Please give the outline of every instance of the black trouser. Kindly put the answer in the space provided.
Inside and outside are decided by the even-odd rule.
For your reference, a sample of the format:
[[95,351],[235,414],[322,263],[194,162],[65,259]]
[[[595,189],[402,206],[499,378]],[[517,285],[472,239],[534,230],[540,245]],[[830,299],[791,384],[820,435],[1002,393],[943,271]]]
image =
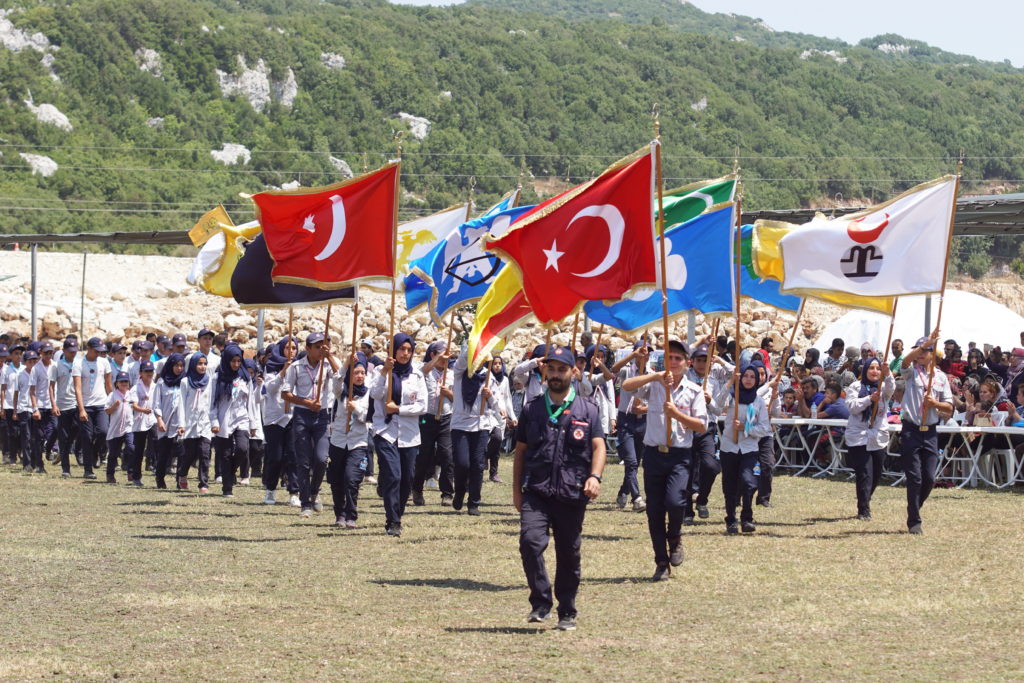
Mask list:
[[[696,506],[707,506],[710,493],[715,481],[722,470],[721,463],[717,456],[717,446],[716,442],[717,430],[717,424],[709,420],[708,430],[701,434],[695,434],[692,448],[694,465],[693,470],[696,474],[695,481],[691,482],[690,491],[696,493]],[[686,514],[691,517],[693,501],[688,497]]]
[[169,465],[172,459],[176,458],[180,460],[183,454],[183,446],[182,441],[176,434],[161,437],[156,444],[156,451],[157,453],[154,474],[157,488],[166,488],[165,478],[168,470]]
[[558,601],[558,617],[575,617],[577,613],[575,602],[581,575],[581,550],[582,528],[586,508],[585,504],[562,502],[542,496],[528,490],[524,492],[520,517],[520,553],[524,571],[530,591],[529,600],[531,608],[550,611],[553,605],[552,588],[544,561],[544,554],[553,532],[555,545],[556,565],[554,596]]
[[62,471],[66,473],[70,471],[70,455],[76,444],[80,429],[81,424],[78,418],[77,409],[71,408],[66,410],[62,410],[58,418],[58,446]]
[[122,469],[128,471],[131,465],[134,461],[134,436],[133,432],[127,432],[125,435],[107,440],[108,450],[108,456],[106,466],[106,473],[108,478],[114,477],[118,460],[123,454],[122,465]]
[[868,450],[866,445],[849,446],[847,452],[847,458],[855,473],[858,515],[870,515],[870,504],[872,496],[880,480],[886,453],[885,449],[873,450]]
[[499,428],[493,428],[490,432],[485,451],[485,457],[488,467],[489,477],[493,478],[497,476],[502,442],[503,430]]
[[15,422],[17,438],[19,443],[19,448],[21,455],[21,460],[23,468],[29,469],[33,467],[33,452],[34,450],[31,438],[32,427],[31,411],[22,411],[17,413],[17,421]]
[[142,463],[145,452],[151,441],[151,429],[132,433],[133,443],[132,457],[127,467],[129,480],[132,480],[141,482],[142,476]]
[[295,476],[295,453],[291,427],[292,421],[283,427],[275,424],[264,425],[265,445],[265,453],[262,477],[262,482],[266,490],[275,491],[280,481],[286,487],[289,493],[296,494],[299,490],[298,480]]
[[[262,474],[264,461],[265,447],[265,440],[252,438],[249,445],[249,464],[251,469],[251,476],[259,478]],[[246,472],[246,477],[249,477],[250,472]]]
[[760,438],[758,442],[758,460],[760,467],[760,472],[757,478],[757,492],[756,503],[769,502],[771,497],[773,476],[776,463],[775,456],[774,439],[771,435]]
[[398,447],[397,443],[393,443],[377,434],[373,440],[378,455],[380,468],[379,477],[380,482],[379,486],[384,505],[386,517],[386,528],[396,525],[400,525],[407,500],[411,492],[412,478],[419,447]]
[[632,413],[620,413],[618,414],[617,429],[617,453],[624,467],[624,478],[619,490],[618,495],[626,494],[634,501],[640,497],[638,478],[639,463],[645,448],[643,442],[646,429],[646,417],[641,418]]
[[327,434],[330,418],[327,409],[316,413],[303,408],[296,407],[291,421],[297,466],[297,473],[302,509],[311,509],[317,497],[326,472],[329,448],[329,443]]
[[936,426],[931,424],[926,431],[920,431],[918,426],[905,421],[901,430],[901,462],[906,478],[907,506],[907,526],[911,527],[921,523],[920,508],[929,496],[933,488],[937,472],[939,457]]
[[3,430],[5,437],[5,455],[9,463],[16,464],[20,453],[20,435],[17,422],[14,418],[15,414],[15,409],[4,409],[3,414]]
[[367,462],[367,449],[363,447],[348,449],[330,445],[329,450],[329,462],[326,476],[331,488],[334,510],[336,518],[354,521],[358,519],[357,507],[359,490]]
[[213,438],[213,442],[217,458],[222,462],[221,474],[222,480],[222,490],[225,495],[232,494],[235,481],[235,473],[240,460],[248,450],[249,432],[245,429],[237,429],[233,432],[225,436],[218,435]]
[[443,495],[454,495],[453,474],[452,439],[450,427],[451,414],[445,415],[438,419],[431,413],[420,419],[421,444],[419,448],[412,488],[413,492],[422,493],[425,481],[434,475],[435,467],[440,467],[438,486]]
[[643,458],[643,472],[644,490],[647,501],[646,515],[656,563],[667,564],[669,560],[669,545],[676,543],[681,536],[681,529],[688,493],[692,454],[691,448],[671,448],[665,453],[660,452],[658,446],[645,446]]
[[178,479],[187,478],[191,467],[194,463],[197,469],[199,488],[208,488],[211,442],[209,438],[203,437],[184,438],[182,456],[178,459],[177,475]]
[[87,406],[85,409],[87,420],[80,422],[83,457],[83,464],[86,474],[92,473],[94,467],[97,463],[104,450],[105,438],[109,421],[109,417],[102,406]]
[[40,420],[33,419],[30,425],[33,467],[43,469],[44,465],[44,453],[52,448],[56,432],[56,423],[51,409],[38,409]]
[[722,469],[722,485],[725,501],[726,513],[725,522],[730,525],[736,523],[735,513],[737,505],[742,504],[740,521],[753,522],[752,502],[754,493],[757,489],[757,478],[754,473],[754,467],[758,461],[759,451],[752,451],[745,453],[729,453],[724,451],[720,453]]
[[485,468],[485,451],[490,433],[484,430],[473,431],[453,430],[452,435],[454,474],[454,494],[456,501],[468,494],[468,507],[473,508],[479,507],[482,495],[483,472]]

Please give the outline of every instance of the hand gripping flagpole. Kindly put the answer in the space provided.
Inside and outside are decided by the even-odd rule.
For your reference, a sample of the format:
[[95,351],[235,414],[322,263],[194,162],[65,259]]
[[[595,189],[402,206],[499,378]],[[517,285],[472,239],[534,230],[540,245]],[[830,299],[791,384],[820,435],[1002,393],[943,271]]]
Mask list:
[[[669,325],[667,291],[667,260],[665,244],[665,232],[663,208],[663,185],[661,152],[659,107],[655,102],[652,112],[655,135],[655,140],[651,143],[655,153],[656,188],[658,205],[657,210],[660,264],[660,280],[662,299],[663,351],[665,355],[665,371],[668,371],[668,362]],[[665,415],[666,433],[666,445],[658,448],[660,452],[667,452],[672,443],[672,417],[666,411]],[[666,402],[672,401],[672,387],[666,387]]]
[[[946,245],[946,252],[944,262],[942,286],[936,320],[935,331],[940,330],[949,268],[949,256],[957,208],[956,202],[958,197],[963,164],[964,154],[962,148],[958,161],[955,183],[953,206],[951,212]],[[934,377],[936,349],[933,349],[932,356],[929,366],[929,375],[926,390],[924,396],[930,398]],[[922,411],[920,431],[929,431],[926,423],[927,411]]]
[[[893,309],[883,358],[884,358],[883,362],[887,367],[888,365],[889,352],[894,331],[895,318],[899,299],[898,297],[894,299]],[[869,422],[869,427],[874,424],[874,421],[877,414],[878,406],[877,401],[872,407],[871,418]],[[881,390],[879,387],[879,394]]]
[[[440,420],[443,408],[444,398],[441,391],[446,385],[446,380],[448,369],[448,363],[446,363],[442,371],[440,385],[438,389],[438,395],[435,419]],[[450,314],[449,326],[446,349],[446,353],[451,353],[451,347],[453,339],[455,312],[455,308],[453,308]]]
[[[489,385],[491,380],[493,363],[494,358],[491,357],[486,361],[487,365],[486,377],[484,387],[489,389]],[[487,401],[481,396],[479,416],[483,417]]]
[[[391,278],[391,286],[389,336],[389,359],[395,359],[394,336],[396,297],[397,260],[398,242],[398,215],[400,188],[400,177],[402,146],[402,132],[400,131],[395,135],[398,163],[398,168],[396,173],[393,214],[392,243],[393,270]],[[384,401],[385,409],[387,404],[391,399],[393,373],[393,369],[387,374]]]

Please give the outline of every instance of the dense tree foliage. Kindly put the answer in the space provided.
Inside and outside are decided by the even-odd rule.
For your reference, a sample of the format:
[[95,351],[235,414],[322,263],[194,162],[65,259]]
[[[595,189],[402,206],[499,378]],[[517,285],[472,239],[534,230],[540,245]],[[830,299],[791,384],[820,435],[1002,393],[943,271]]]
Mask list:
[[[772,31],[750,18],[705,13],[687,4],[665,0],[485,0],[444,8],[393,6],[383,0],[92,0],[23,2],[8,17],[18,30],[43,33],[55,47],[52,79],[37,50],[0,51],[0,208],[0,232],[186,229],[204,210],[221,201],[239,222],[251,216],[249,204],[237,196],[297,180],[308,187],[340,179],[329,157],[344,159],[356,172],[394,155],[394,133],[409,127],[397,118],[400,111],[430,120],[430,133],[422,140],[405,135],[402,216],[419,215],[461,200],[475,175],[478,201],[487,202],[513,187],[525,171],[528,196],[591,177],[612,161],[646,144],[652,134],[650,107],[660,105],[667,185],[728,173],[738,149],[749,208],[784,208],[876,200],[953,169],[960,148],[967,154],[964,189],[973,194],[1013,186],[1024,173],[1024,71],[951,54],[896,36],[880,36],[853,46],[825,38]],[[222,94],[217,71],[240,74],[239,55],[251,69],[262,59],[274,84],[294,76],[299,91],[289,108],[276,98],[260,113],[243,96]],[[73,132],[40,121],[24,102],[52,104],[69,117]],[[244,144],[253,155],[247,163],[225,166],[209,154],[226,143]],[[35,176],[19,153],[48,155],[60,166],[52,177]],[[162,64],[159,77],[140,69],[136,51],[155,50]],[[326,67],[322,53],[342,55],[345,68]],[[1015,241],[990,244],[1017,254]]]

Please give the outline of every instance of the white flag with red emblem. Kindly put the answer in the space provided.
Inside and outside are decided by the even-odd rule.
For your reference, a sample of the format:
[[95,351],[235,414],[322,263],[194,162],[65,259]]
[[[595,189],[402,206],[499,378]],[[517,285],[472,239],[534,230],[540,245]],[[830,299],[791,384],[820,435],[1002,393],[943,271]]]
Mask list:
[[812,221],[790,232],[780,242],[784,275],[781,289],[788,293],[812,292],[816,290],[840,291],[863,296],[895,296],[942,291],[949,235],[956,198],[956,176],[946,176],[918,186],[883,204],[846,216],[829,218],[819,214]]

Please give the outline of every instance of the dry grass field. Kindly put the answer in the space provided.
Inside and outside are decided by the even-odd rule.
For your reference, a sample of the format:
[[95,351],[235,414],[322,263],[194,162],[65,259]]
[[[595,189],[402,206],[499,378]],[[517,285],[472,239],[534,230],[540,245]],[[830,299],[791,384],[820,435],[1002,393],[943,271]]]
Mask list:
[[876,495],[873,523],[857,522],[852,482],[778,477],[773,510],[757,509],[757,534],[726,537],[717,485],[710,522],[687,528],[686,561],[666,584],[649,583],[653,564],[643,515],[616,510],[613,501],[623,469],[609,465],[604,491],[585,521],[579,631],[566,633],[526,624],[527,594],[518,555],[518,527],[508,485],[485,484],[483,516],[475,518],[440,508],[434,492],[427,507],[410,508],[401,540],[383,536],[383,508],[370,487],[364,488],[359,531],[335,530],[330,509],[305,522],[287,506],[263,507],[259,487],[238,488],[234,499],[30,475],[5,465],[0,473],[0,549],[4,589],[0,609],[0,679],[272,680],[763,680],[1022,679],[1024,675],[1020,646],[1024,630],[1024,497],[1018,491],[937,490],[924,508],[925,536],[905,534],[903,488],[882,487]]

